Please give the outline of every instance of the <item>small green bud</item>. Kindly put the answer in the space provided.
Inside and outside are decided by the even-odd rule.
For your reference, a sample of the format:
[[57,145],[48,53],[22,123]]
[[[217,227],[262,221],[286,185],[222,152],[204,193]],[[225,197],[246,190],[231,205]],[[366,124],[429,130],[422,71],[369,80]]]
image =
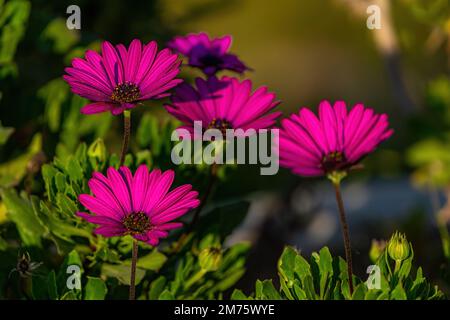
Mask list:
[[410,245],[408,241],[407,240],[405,235],[398,232],[395,232],[392,236],[387,246],[388,253],[391,258],[397,262],[400,262],[408,258],[410,254]]
[[379,258],[382,254],[386,247],[386,241],[384,240],[379,240],[373,239],[369,253],[369,257],[370,259],[373,263],[377,262]]
[[220,248],[216,248],[210,247],[212,248],[206,248],[201,251],[199,255],[199,263],[201,268],[206,271],[216,271],[220,267],[222,260],[222,252]]
[[87,151],[87,154],[90,160],[92,165],[97,169],[98,164],[102,165],[106,162],[107,154],[106,147],[102,139],[100,138],[99,138],[93,142],[89,147]]

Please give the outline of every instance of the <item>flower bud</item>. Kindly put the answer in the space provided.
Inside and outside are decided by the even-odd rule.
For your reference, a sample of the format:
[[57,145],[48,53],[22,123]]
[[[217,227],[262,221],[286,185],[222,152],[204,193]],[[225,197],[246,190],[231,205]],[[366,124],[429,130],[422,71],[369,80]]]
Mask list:
[[373,239],[369,253],[369,257],[372,262],[375,263],[377,262],[379,258],[382,254],[386,247],[386,241]]
[[210,247],[212,248],[207,248],[202,250],[199,255],[199,263],[201,268],[206,271],[216,271],[220,267],[222,260],[222,253],[220,248],[216,248]]
[[97,166],[100,165],[100,166],[106,162],[107,154],[106,147],[102,139],[98,138],[97,140],[92,143],[89,147],[87,151],[87,154],[93,167],[98,170]]
[[405,235],[398,232],[395,232],[392,236],[387,246],[388,253],[390,257],[394,260],[398,262],[402,261],[408,258],[410,254],[410,245],[408,241],[407,240]]

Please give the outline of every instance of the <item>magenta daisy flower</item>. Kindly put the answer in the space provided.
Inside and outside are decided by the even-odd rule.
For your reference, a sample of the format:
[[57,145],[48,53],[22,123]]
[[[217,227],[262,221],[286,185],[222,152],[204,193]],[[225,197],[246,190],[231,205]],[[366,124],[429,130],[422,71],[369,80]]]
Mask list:
[[381,142],[387,139],[393,134],[393,130],[389,128],[388,117],[384,114],[375,114],[373,110],[365,107],[361,104],[357,104],[347,115],[347,109],[345,103],[341,101],[336,102],[332,107],[328,101],[322,101],[319,106],[319,118],[307,108],[302,108],[298,114],[294,114],[286,119],[282,120],[282,128],[280,132],[279,151],[280,165],[290,169],[296,174],[304,176],[318,176],[327,175],[334,172],[345,172],[368,154],[374,151]]
[[143,46],[139,40],[135,39],[131,43],[128,49],[122,44],[115,46],[105,40],[102,45],[102,55],[88,49],[85,55],[85,59],[77,58],[73,59],[72,66],[65,69],[67,74],[62,77],[70,85],[72,92],[92,101],[92,103],[85,106],[80,110],[84,114],[92,114],[110,111],[113,115],[117,115],[128,109],[134,108],[136,104],[145,100],[162,98],[168,95],[167,91],[183,81],[175,78],[178,74],[181,61],[168,48],[158,52],[156,42],[152,41]]
[[178,52],[187,57],[189,65],[195,67],[199,68],[208,76],[210,76],[221,70],[229,70],[241,73],[245,72],[248,69],[244,63],[240,61],[236,55],[228,53],[230,47],[233,39],[229,35],[219,38],[210,39],[206,33],[200,33],[198,34],[189,34],[185,36],[178,36],[168,43],[168,46]]
[[174,179],[174,172],[170,170],[163,172],[156,170],[149,172],[146,165],[140,165],[134,176],[127,167],[123,166],[118,170],[111,167],[107,170],[107,177],[98,172],[94,173],[88,184],[94,195],[80,194],[79,201],[94,214],[80,212],[76,214],[91,223],[99,225],[93,232],[108,237],[130,235],[136,239],[156,246],[161,238],[167,237],[169,230],[181,227],[182,223],[173,221],[199,205],[198,193],[192,190],[192,186],[188,184],[180,186],[169,192]]
[[275,94],[267,91],[267,87],[261,87],[252,93],[252,82],[249,80],[240,81],[234,78],[224,76],[220,80],[215,77],[211,77],[206,80],[199,78],[196,79],[196,85],[197,89],[187,84],[183,84],[177,87],[174,94],[171,98],[172,104],[165,106],[167,111],[185,124],[182,128],[188,130],[192,135],[194,132],[194,121],[201,121],[203,130],[214,128],[221,130],[224,134],[226,129],[241,129],[245,131],[249,129],[259,130],[272,127],[275,123],[276,119],[281,115],[281,112],[274,112],[270,113],[279,103],[275,98]]

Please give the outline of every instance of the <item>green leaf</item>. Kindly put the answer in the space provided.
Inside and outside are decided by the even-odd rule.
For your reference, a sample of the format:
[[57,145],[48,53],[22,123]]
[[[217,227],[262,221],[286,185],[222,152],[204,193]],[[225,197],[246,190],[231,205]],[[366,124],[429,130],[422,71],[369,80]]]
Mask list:
[[296,282],[293,287],[295,295],[296,295],[297,300],[306,300],[307,297],[305,291],[301,289],[299,285]]
[[0,238],[0,251],[5,251],[8,247],[8,242],[4,239],[1,237]]
[[0,120],[0,146],[6,143],[8,139],[14,131],[14,128],[10,127],[3,127],[3,126]]
[[107,293],[107,289],[106,285],[102,279],[94,277],[87,277],[88,279],[85,289],[84,299],[87,300],[104,300]]
[[315,261],[319,268],[320,280],[319,284],[320,298],[324,299],[326,294],[327,286],[333,274],[333,260],[328,248],[325,247],[320,250],[319,254],[313,252],[313,257]]
[[83,169],[80,165],[80,164],[77,160],[72,158],[71,160],[70,158],[67,164],[66,170],[69,176],[72,181],[82,181],[84,178]]
[[397,271],[396,275],[400,280],[408,278],[409,275],[412,267],[412,263],[414,255],[413,249],[411,244],[409,242],[410,248],[410,255],[407,259],[402,261],[400,269]]
[[167,289],[163,291],[159,297],[159,300],[175,300],[175,298],[173,294],[168,290]]
[[216,290],[220,291],[224,291],[230,288],[244,275],[245,271],[246,270],[242,268],[231,273],[227,274],[228,275],[221,280],[217,282],[213,288]]
[[32,299],[35,300],[49,300],[50,298],[49,286],[48,282],[50,274],[46,277],[36,276],[31,277],[31,289]]
[[[280,275],[284,280],[289,288],[293,286],[294,282],[294,272],[296,269],[296,258],[298,255],[297,251],[293,248],[289,246],[286,246],[278,262],[278,270]],[[302,266],[302,262],[300,261],[298,266],[298,270],[302,275],[304,270],[304,266]]]
[[366,285],[363,283],[361,283],[355,287],[353,292],[352,299],[353,300],[364,300],[366,295],[367,289]]
[[398,283],[398,284],[392,292],[391,291],[390,298],[393,300],[407,300],[407,297],[405,292],[401,283]]
[[41,152],[42,146],[42,137],[40,134],[36,134],[33,138],[26,152],[4,163],[0,164],[0,185],[3,186],[8,187],[17,185],[25,176],[27,173],[27,169],[31,161]]
[[238,289],[234,289],[234,290],[231,296],[231,300],[250,300],[242,291]]
[[32,197],[32,205],[34,212],[38,215],[40,219],[43,223],[48,229],[52,235],[68,243],[74,243],[71,237],[77,236],[82,237],[87,239],[91,242],[93,242],[93,236],[89,228],[82,228],[76,225],[76,221],[75,212],[73,212],[72,217],[69,217],[69,219],[61,219],[56,212],[54,208],[49,208],[45,202],[41,201],[39,203],[37,197]]
[[[55,169],[54,166],[48,164],[44,164],[41,169],[42,175],[45,185],[47,196],[50,201],[53,201],[57,189],[54,188],[54,178],[59,172],[62,176],[62,174]],[[64,180],[64,184],[65,186],[65,182]]]
[[325,273],[332,274],[333,272],[332,262],[333,260],[330,252],[328,248],[329,247],[323,247],[319,252],[319,265],[321,273]]
[[38,96],[45,101],[45,114],[47,121],[49,127],[52,132],[56,132],[60,126],[62,105],[66,99],[69,92],[69,88],[65,82],[60,77],[49,82],[43,87],[38,91]]
[[155,248],[152,252],[138,259],[137,266],[143,269],[153,271],[157,271],[163,266],[167,259],[167,257],[156,249]]
[[55,18],[47,25],[41,34],[41,41],[49,42],[54,52],[60,54],[65,53],[78,42],[79,38],[79,34],[78,30],[69,30],[66,25],[66,20],[63,18]]
[[29,246],[36,246],[41,247],[41,238],[46,232],[46,228],[44,227],[32,208],[30,201],[27,199],[24,193],[20,198],[14,189],[4,189],[0,190],[0,194],[8,211],[9,218],[15,223],[24,245]]
[[150,145],[150,143],[152,140],[152,131],[156,129],[153,129],[158,127],[158,123],[156,118],[151,115],[150,113],[145,113],[141,118],[139,125],[137,130],[136,137],[138,143],[141,148],[144,148]]
[[165,286],[167,282],[166,278],[164,276],[160,276],[152,282],[150,286],[149,297],[150,300],[157,300],[161,294],[164,290]]
[[302,282],[302,286],[305,292],[306,296],[308,300],[316,300],[317,296],[315,291],[313,277],[309,275],[305,277],[304,277],[301,282]]
[[[126,285],[130,285],[130,278],[131,276],[130,265],[122,264],[118,264],[116,265],[103,263],[101,269],[102,277],[116,278],[121,283]],[[145,275],[145,270],[138,268],[136,270],[136,286],[141,282]]]
[[58,193],[56,197],[56,204],[60,211],[62,213],[71,218],[75,218],[75,214],[78,210],[77,204],[64,194],[60,193]]
[[61,298],[61,300],[80,300],[78,295],[74,291],[70,290],[72,291],[67,291]]
[[263,281],[257,280],[256,285],[256,297],[257,299],[268,300],[281,300],[281,297],[278,292],[275,288],[272,283],[272,280],[267,280]]
[[58,295],[56,279],[56,275],[54,270],[53,270],[48,274],[47,281],[47,282],[49,297],[52,300],[56,300],[58,299]]
[[295,265],[294,270],[296,275],[301,279],[309,275],[310,276],[312,275],[311,271],[311,267],[306,259],[305,259],[299,254],[298,253],[295,257]]
[[382,290],[372,289],[369,290],[368,289],[364,297],[364,300],[377,300],[378,298],[383,292]]
[[8,66],[9,64],[13,64],[13,59],[19,42],[22,38],[26,29],[26,24],[28,20],[30,12],[30,1],[8,1],[0,11],[0,29],[1,33],[0,38],[0,71],[4,66]]
[[73,292],[77,291],[76,294],[78,298],[78,291],[82,291],[77,289],[70,290],[67,286],[69,277],[76,274],[69,272],[68,266],[77,266],[80,272],[79,277],[80,281],[84,270],[83,269],[82,261],[80,256],[76,250],[72,250],[66,257],[57,274],[56,279],[57,286],[58,290],[57,291],[64,296],[63,292]]
[[[280,275],[280,285],[282,293],[284,293],[287,299],[291,300],[295,300],[294,296],[293,295],[287,285],[286,281]],[[295,285],[297,284],[294,284],[294,292],[295,290]]]

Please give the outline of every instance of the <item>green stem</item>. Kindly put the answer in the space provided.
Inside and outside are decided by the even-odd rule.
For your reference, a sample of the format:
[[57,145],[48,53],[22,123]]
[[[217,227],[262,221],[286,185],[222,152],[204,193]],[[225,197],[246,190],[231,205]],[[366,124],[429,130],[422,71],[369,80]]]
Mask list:
[[185,285],[185,289],[189,289],[192,285],[203,277],[207,272],[206,270],[202,269],[201,269],[189,279],[186,281]]
[[131,266],[131,270],[129,295],[129,300],[135,300],[136,297],[135,292],[136,267],[138,258],[138,243],[136,239],[133,239],[132,257]]
[[395,260],[395,266],[394,273],[395,273],[400,269],[401,265],[401,260]]
[[126,154],[128,150],[129,140],[130,140],[131,128],[131,111],[126,109],[123,113],[124,119],[124,132],[122,146],[120,160],[120,165],[121,167],[124,163]]
[[351,244],[349,234],[349,229],[346,218],[343,200],[341,195],[340,182],[333,182],[335,190],[337,205],[338,203],[340,221],[344,242],[347,267],[349,282],[350,295],[354,294],[353,293],[353,280],[352,278],[353,274],[352,265]]

